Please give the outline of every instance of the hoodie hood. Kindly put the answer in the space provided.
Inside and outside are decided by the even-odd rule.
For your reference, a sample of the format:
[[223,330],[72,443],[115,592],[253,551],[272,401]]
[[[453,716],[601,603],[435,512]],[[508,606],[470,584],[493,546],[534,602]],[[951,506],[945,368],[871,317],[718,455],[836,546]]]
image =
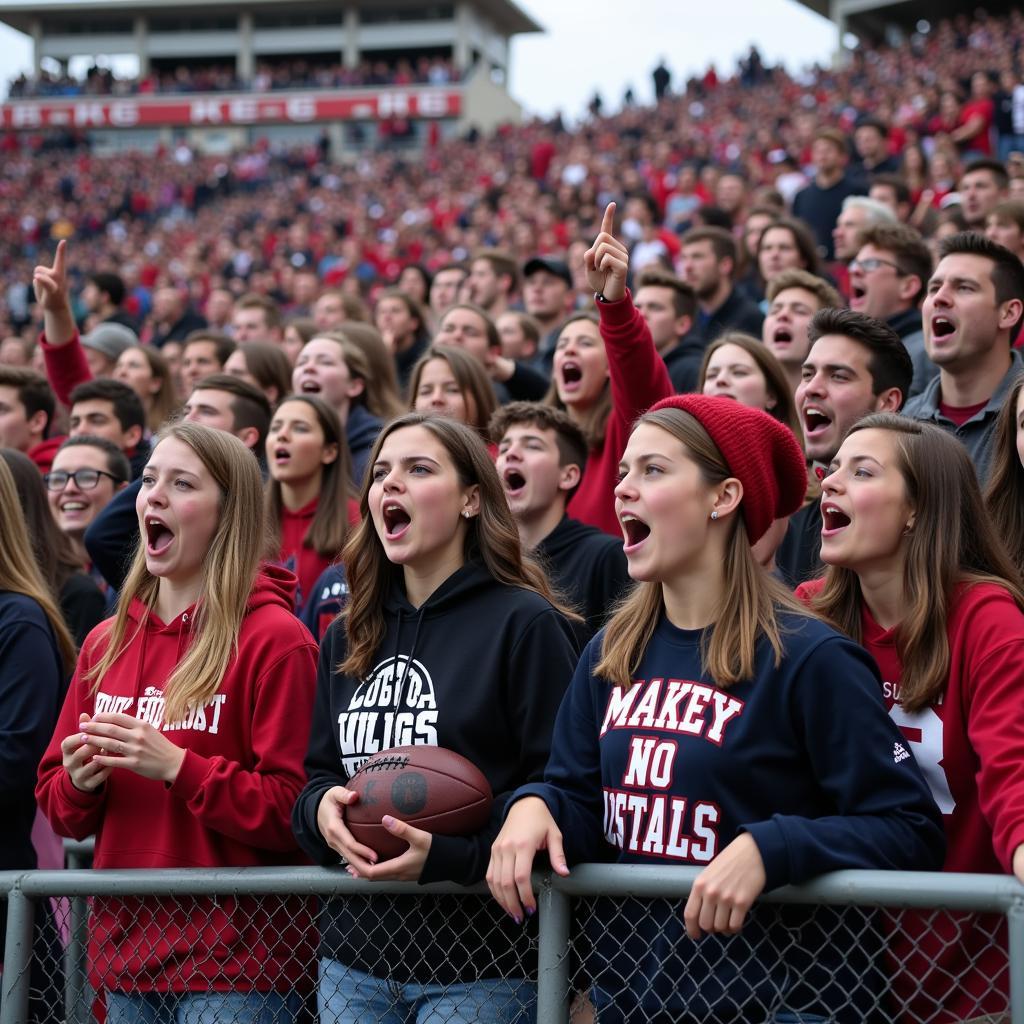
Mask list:
[[[466,563],[443,582],[418,609],[411,605],[405,594],[400,575],[396,572],[384,603],[387,614],[394,619],[394,638],[392,660],[395,667],[396,683],[394,690],[394,706],[396,710],[401,707],[410,667],[414,665],[421,632],[425,621],[442,618],[454,613],[462,613],[468,603],[496,586],[496,582],[482,563],[471,561]],[[403,628],[410,620],[414,623],[413,629]]]
[[484,565],[480,561],[472,560],[467,562],[444,581],[419,608],[414,607],[406,597],[400,571],[396,571],[384,602],[385,610],[390,614],[401,614],[405,617],[421,616],[431,618],[444,614],[461,605],[482,591],[494,587],[496,582]]
[[383,425],[383,421],[372,414],[362,404],[353,404],[350,408],[345,426],[346,438],[350,449],[370,449]]
[[[264,562],[256,575],[246,608],[246,616],[257,608],[269,605],[276,605],[290,612],[293,608],[297,583],[296,575],[285,568]],[[196,605],[192,605],[169,623],[164,623],[149,610],[137,597],[130,602],[128,615],[130,622],[137,625],[147,621],[147,630],[151,632],[170,634],[190,631]]]
[[[616,538],[603,533],[588,525],[565,515],[553,531],[538,544],[538,550],[544,558],[556,561],[563,558],[580,544],[588,543],[595,536],[602,542],[608,540],[621,547],[621,542]],[[564,582],[558,585],[564,586]]]
[[66,440],[65,434],[44,440],[34,446],[27,452],[28,456],[39,469],[43,475],[51,471],[53,460],[62,443]]

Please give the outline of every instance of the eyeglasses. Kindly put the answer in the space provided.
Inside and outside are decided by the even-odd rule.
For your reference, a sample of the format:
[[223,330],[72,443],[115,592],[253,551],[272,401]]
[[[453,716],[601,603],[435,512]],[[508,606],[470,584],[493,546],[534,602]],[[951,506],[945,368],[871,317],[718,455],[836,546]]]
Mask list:
[[899,276],[905,276],[905,273],[897,263],[884,259],[875,257],[861,260],[855,259],[848,264],[848,270],[852,273],[856,272],[871,273],[883,266],[889,266],[893,268]]
[[91,490],[97,486],[101,477],[108,477],[116,483],[123,483],[123,478],[107,472],[89,468],[84,468],[70,473],[63,471],[54,471],[44,475],[43,480],[48,490],[55,492],[63,491],[66,487],[69,480],[73,480],[77,488],[81,490]]

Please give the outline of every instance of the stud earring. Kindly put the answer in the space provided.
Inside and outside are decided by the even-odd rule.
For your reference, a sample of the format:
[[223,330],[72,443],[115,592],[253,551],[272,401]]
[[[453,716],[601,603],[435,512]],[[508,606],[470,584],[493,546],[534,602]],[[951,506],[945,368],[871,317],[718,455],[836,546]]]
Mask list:
[[469,510],[463,510],[462,514],[467,520],[470,516],[470,514]]
[[713,510],[711,513],[710,517],[712,520],[716,520],[719,518],[719,514],[717,510]]

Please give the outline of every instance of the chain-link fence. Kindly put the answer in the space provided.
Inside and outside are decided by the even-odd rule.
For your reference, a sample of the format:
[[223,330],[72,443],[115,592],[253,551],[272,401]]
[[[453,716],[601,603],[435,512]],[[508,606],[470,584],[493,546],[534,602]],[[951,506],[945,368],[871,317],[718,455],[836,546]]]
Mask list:
[[8,914],[0,1023],[144,1024],[355,1024],[510,1022],[629,1024],[644,1022],[868,1022],[1024,1024],[1024,887],[1009,877],[918,873],[843,872],[771,894],[757,905],[740,934],[688,939],[681,911],[698,869],[586,865],[566,879],[538,874],[539,913],[520,928],[481,889],[360,882],[340,872],[298,868],[174,871],[59,871],[0,874]]

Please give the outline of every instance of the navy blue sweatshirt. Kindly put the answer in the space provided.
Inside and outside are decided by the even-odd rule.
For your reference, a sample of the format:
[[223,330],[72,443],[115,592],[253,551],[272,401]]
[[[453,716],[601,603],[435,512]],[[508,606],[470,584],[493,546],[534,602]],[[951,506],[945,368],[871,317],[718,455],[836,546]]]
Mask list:
[[[570,864],[589,860],[705,866],[743,830],[753,835],[763,859],[769,890],[842,868],[939,870],[944,857],[943,822],[917,765],[884,708],[878,671],[868,653],[815,619],[783,613],[785,656],[777,669],[769,643],[759,641],[754,678],[723,691],[701,667],[701,631],[680,630],[662,618],[636,672],[634,685],[625,692],[594,676],[603,632],[588,645],[560,710],[544,782],[521,787],[512,797],[541,796],[560,826]],[[680,907],[667,903],[621,905],[595,937],[591,973],[599,988],[610,990],[621,1018],[648,1019],[658,1008],[674,1021],[760,1020],[759,1011],[792,997],[803,1007],[809,999],[829,1018],[856,1020],[863,1012],[849,996],[855,986],[849,950],[838,950],[800,908],[756,907],[742,933],[734,938],[706,937],[696,944],[686,938]],[[794,965],[801,962],[822,975],[799,995],[791,991]]]
[[351,469],[353,481],[357,489],[361,486],[373,446],[383,425],[383,421],[373,415],[360,403],[351,405],[345,427],[345,434],[351,457]]
[[0,843],[0,870],[31,869],[36,866],[36,856],[31,840],[31,832],[36,810],[34,791],[38,764],[51,738],[63,700],[67,678],[53,631],[46,616],[36,601],[21,594],[0,590],[0,820],[4,821]]
[[320,642],[330,625],[344,609],[347,603],[349,591],[343,566],[339,563],[328,566],[317,579],[299,617],[317,641]]
[[[306,763],[308,782],[295,805],[292,822],[299,843],[315,862],[326,866],[339,864],[339,855],[326,844],[316,824],[316,813],[324,793],[333,786],[345,785],[362,763],[379,750],[412,743],[443,746],[464,755],[485,774],[496,797],[489,826],[473,837],[434,837],[419,882],[452,881],[467,885],[482,881],[508,796],[519,784],[541,778],[548,756],[554,719],[576,663],[577,651],[569,622],[538,594],[498,583],[480,563],[469,562],[447,579],[418,610],[408,602],[398,576],[385,601],[386,630],[369,675],[361,680],[336,672],[347,650],[344,620],[331,625],[321,643],[316,702]],[[440,913],[417,898],[371,897],[369,907],[348,899],[332,901],[325,907],[321,922],[321,954],[370,973],[400,981],[464,982],[479,977],[522,976],[520,961],[527,956],[525,935],[510,922],[494,924],[499,917],[485,898],[447,898]],[[435,923],[424,926],[426,912]]]

